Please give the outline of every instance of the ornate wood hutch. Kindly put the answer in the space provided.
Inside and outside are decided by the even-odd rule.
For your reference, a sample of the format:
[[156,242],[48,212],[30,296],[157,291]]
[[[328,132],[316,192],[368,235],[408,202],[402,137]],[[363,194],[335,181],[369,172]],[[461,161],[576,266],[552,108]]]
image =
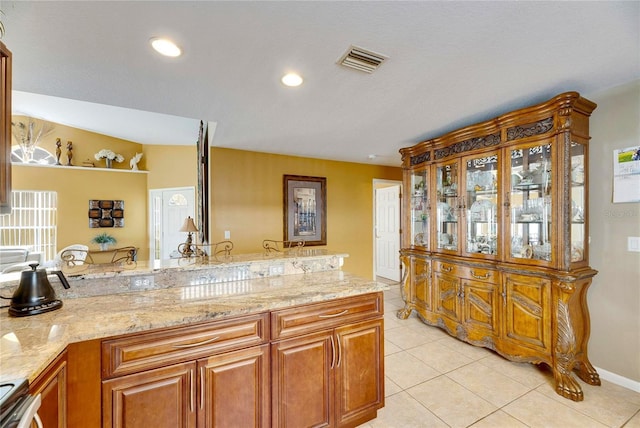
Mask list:
[[586,292],[596,271],[588,265],[588,118],[597,105],[570,91],[541,104],[502,115],[494,119],[470,126],[401,150],[404,174],[402,262],[405,268],[402,287],[405,306],[397,315],[406,319],[413,309],[425,323],[440,327],[463,341],[492,349],[513,361],[548,364],[553,371],[557,393],[575,401],[583,400],[583,392],[572,371],[588,384],[599,385],[601,380],[586,355],[590,326]]

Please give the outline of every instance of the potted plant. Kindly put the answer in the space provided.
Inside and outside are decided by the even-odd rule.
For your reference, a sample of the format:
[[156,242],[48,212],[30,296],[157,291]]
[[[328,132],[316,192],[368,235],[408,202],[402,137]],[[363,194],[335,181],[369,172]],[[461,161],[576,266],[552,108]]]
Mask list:
[[94,155],[95,159],[98,160],[105,159],[106,167],[108,168],[112,168],[112,163],[114,160],[120,164],[125,158],[120,154],[118,154],[108,149],[103,149]]
[[94,237],[91,241],[91,242],[99,245],[101,250],[103,251],[107,250],[109,246],[114,244],[118,241],[114,237],[105,232],[98,235]]

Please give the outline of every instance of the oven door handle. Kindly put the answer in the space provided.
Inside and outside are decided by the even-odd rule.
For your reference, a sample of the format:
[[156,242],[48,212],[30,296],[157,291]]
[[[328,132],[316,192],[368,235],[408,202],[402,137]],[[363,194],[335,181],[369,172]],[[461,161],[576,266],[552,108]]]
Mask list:
[[42,428],[42,424],[37,412],[40,407],[41,403],[41,395],[39,394],[32,398],[31,402],[25,410],[23,414],[20,419],[19,423],[16,428],[29,428],[34,420],[39,428]]

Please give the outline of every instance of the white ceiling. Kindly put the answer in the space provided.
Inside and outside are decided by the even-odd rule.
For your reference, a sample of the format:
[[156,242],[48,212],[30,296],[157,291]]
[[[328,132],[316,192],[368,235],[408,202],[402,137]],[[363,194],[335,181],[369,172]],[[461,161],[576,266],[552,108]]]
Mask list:
[[[50,120],[149,144],[195,144],[200,119],[213,124],[212,146],[384,165],[400,165],[398,149],[461,127],[574,90],[586,94],[640,79],[640,1],[572,2],[308,1],[196,1],[37,2],[0,0],[6,32],[3,41],[13,53],[13,84],[16,109]],[[336,62],[352,44],[390,57],[373,75],[338,66]],[[150,49],[148,41],[153,36],[171,36],[183,49],[184,55],[177,59],[162,58]],[[300,88],[286,88],[278,80],[287,71],[298,71],[306,80]]]

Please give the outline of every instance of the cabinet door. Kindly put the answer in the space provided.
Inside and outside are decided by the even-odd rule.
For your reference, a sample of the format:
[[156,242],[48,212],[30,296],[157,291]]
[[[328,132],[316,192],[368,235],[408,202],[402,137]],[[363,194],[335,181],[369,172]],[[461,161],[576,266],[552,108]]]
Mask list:
[[412,258],[412,270],[411,272],[415,296],[415,304],[424,310],[431,311],[432,307],[430,287],[430,261],[420,258]]
[[33,395],[41,394],[41,405],[38,412],[44,427],[51,428],[65,428],[67,425],[67,402],[66,398],[67,384],[67,354],[65,350],[34,382],[31,386],[30,393]]
[[383,321],[378,319],[336,329],[337,359],[335,364],[336,372],[337,426],[353,426],[375,417],[377,410],[384,405],[384,364],[383,341]]
[[462,279],[463,298],[462,313],[462,319],[471,340],[478,341],[483,341],[494,336],[497,331],[499,310],[501,306],[498,296],[498,284],[467,279]]
[[455,266],[447,265],[440,263],[436,263],[436,267],[434,270],[434,277],[435,301],[436,311],[440,314],[445,316],[455,321],[459,321],[460,317],[460,279],[456,274],[456,270]]
[[424,167],[417,170],[407,171],[408,179],[405,179],[409,186],[406,192],[410,192],[410,197],[404,199],[409,202],[405,209],[409,216],[408,223],[408,242],[405,242],[405,246],[420,247],[428,249],[429,245],[429,230],[430,208],[429,191],[430,189],[428,175],[429,171],[429,167]]
[[269,378],[269,344],[218,355],[203,359],[198,362],[199,383],[198,388],[198,427],[206,428],[217,427],[221,428],[236,427],[270,427]]
[[336,364],[337,348],[334,344],[333,330],[329,330],[272,343],[272,427],[321,427],[332,426],[334,412],[334,383],[333,368]]
[[435,213],[434,231],[433,238],[435,251],[450,253],[459,253],[459,235],[460,229],[458,223],[462,206],[462,198],[459,193],[459,161],[455,161],[444,164],[438,164],[435,169],[435,182],[434,186],[435,194],[435,206],[431,208]]
[[558,186],[557,175],[553,169],[554,150],[552,144],[546,142],[541,144],[522,146],[517,146],[509,151],[509,164],[507,168],[507,180],[509,184],[506,197],[508,207],[505,214],[511,220],[507,222],[508,234],[505,238],[506,250],[506,259],[518,263],[547,266],[553,265],[555,260],[555,249],[553,243],[557,241],[556,234],[559,229],[559,225],[554,214],[555,207],[553,206],[554,196],[553,188]]
[[500,151],[494,151],[478,155],[470,156],[463,159],[463,165],[464,169],[462,173],[463,189],[462,213],[463,219],[462,223],[463,229],[460,235],[464,237],[461,250],[465,254],[477,258],[497,259],[500,255],[500,245],[501,239],[499,226],[501,217],[499,209],[500,203],[499,197],[500,191],[499,187],[500,179]]
[[550,351],[552,323],[550,309],[550,280],[543,278],[512,274],[505,274],[503,282],[503,302],[505,306],[505,318],[504,333],[505,339],[522,352],[524,347],[536,350]]
[[195,362],[179,364],[103,381],[102,391],[103,399],[103,428],[148,428],[152,427],[179,428],[196,427],[195,385],[194,380],[196,366]]

